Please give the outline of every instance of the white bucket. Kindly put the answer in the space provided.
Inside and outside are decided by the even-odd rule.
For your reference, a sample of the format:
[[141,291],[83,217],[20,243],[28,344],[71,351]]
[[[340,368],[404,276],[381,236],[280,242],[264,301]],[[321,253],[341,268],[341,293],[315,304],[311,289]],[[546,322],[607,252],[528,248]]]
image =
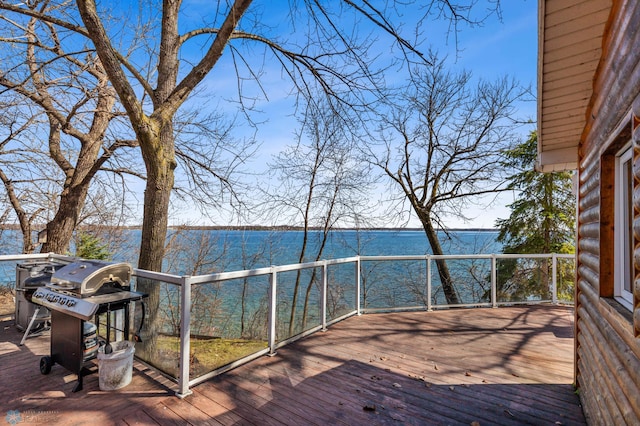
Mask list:
[[132,376],[133,358],[135,350],[133,341],[119,341],[111,343],[112,353],[106,354],[104,350],[105,346],[99,347],[97,356],[99,367],[99,388],[106,391],[119,389],[127,385],[131,382]]

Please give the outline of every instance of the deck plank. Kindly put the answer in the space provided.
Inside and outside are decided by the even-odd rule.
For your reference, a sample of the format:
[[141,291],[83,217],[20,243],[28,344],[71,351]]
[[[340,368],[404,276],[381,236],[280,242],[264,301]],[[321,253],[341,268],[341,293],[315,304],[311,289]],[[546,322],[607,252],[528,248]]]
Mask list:
[[18,346],[21,335],[6,318],[0,325],[0,424],[7,424],[8,412],[46,416],[46,424],[94,424],[288,425],[362,425],[497,424],[504,425],[541,424],[584,425],[585,421],[578,398],[573,392],[573,309],[568,307],[540,306],[521,306],[495,309],[468,309],[362,315],[334,324],[326,331],[309,336],[280,349],[275,356],[261,358],[194,387],[193,394],[183,399],[175,397],[175,385],[147,366],[136,361],[132,383],[123,389],[110,392],[99,391],[97,374],[84,377],[84,391],[72,393],[75,377],[57,365],[47,377],[40,374],[38,364],[40,357],[49,353],[47,335],[29,338],[24,346]]

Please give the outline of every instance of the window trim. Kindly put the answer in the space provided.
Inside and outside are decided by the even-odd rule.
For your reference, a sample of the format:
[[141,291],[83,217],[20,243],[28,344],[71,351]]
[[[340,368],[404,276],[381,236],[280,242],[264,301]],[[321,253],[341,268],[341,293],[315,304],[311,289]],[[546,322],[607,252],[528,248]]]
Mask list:
[[[634,272],[633,255],[633,234],[632,230],[633,222],[633,173],[628,167],[622,167],[627,164],[633,165],[633,151],[631,143],[627,143],[615,156],[614,207],[614,232],[614,257],[615,261],[614,272],[614,298],[629,311],[633,311],[633,276]],[[625,276],[628,284],[629,291],[625,287]]]

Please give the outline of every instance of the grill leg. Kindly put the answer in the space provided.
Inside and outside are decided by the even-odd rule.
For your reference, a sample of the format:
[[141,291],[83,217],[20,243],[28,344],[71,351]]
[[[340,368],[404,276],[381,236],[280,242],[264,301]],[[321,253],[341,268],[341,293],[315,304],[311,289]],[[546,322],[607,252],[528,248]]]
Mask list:
[[80,391],[83,389],[83,373],[81,370],[78,374],[77,384],[76,382],[76,384],[72,390],[73,393]]
[[[46,318],[38,318],[38,315],[40,311],[41,307],[37,307],[31,319],[29,324],[24,333],[20,343],[20,346],[24,345],[24,343],[26,340],[30,335],[31,330],[36,320],[41,321],[47,321],[50,319]],[[39,333],[34,333],[34,336],[41,334]]]

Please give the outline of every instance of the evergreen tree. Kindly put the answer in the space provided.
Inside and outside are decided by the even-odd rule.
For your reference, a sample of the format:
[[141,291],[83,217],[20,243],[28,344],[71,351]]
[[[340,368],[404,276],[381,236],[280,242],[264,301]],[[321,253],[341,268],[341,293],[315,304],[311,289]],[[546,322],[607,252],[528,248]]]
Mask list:
[[79,258],[101,260],[110,260],[111,256],[108,245],[103,243],[99,237],[86,232],[78,231],[76,237],[76,251],[75,256]]
[[[496,223],[500,230],[497,240],[503,244],[503,253],[531,254],[540,253],[575,253],[575,223],[576,201],[572,189],[572,172],[563,172],[541,173],[534,170],[537,153],[537,134],[534,130],[527,141],[506,152],[503,166],[517,171],[509,179],[509,188],[519,193],[517,199],[510,205],[511,213],[508,219],[499,219]],[[498,287],[500,301],[521,300],[529,298],[547,298],[551,264],[546,259],[502,259],[498,265]],[[559,290],[561,297],[571,298],[573,285],[573,265],[561,263],[559,273]]]
[[508,188],[519,192],[518,198],[510,205],[511,213],[509,219],[498,219],[497,224],[500,230],[498,241],[504,244],[503,253],[573,253],[575,236],[575,197],[572,191],[572,179],[571,172],[540,173],[534,170],[537,153],[537,134],[534,130],[527,141],[505,152],[506,161],[502,165],[518,171],[509,178],[510,182]]

